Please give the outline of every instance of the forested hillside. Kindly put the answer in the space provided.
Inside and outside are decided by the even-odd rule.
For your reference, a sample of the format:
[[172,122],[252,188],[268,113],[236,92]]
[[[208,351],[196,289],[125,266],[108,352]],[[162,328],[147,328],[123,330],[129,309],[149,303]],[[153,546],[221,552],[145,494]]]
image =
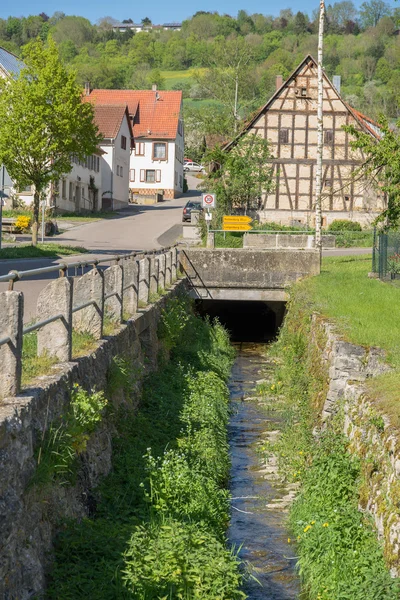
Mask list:
[[[279,17],[257,14],[249,15],[242,9],[236,17],[214,13],[199,12],[184,22],[180,31],[166,31],[160,28],[138,33],[113,31],[116,20],[107,17],[94,24],[81,17],[56,13],[50,18],[44,14],[22,18],[11,17],[0,21],[0,45],[21,56],[24,44],[38,35],[44,39],[50,33],[58,44],[62,60],[77,71],[79,83],[90,81],[92,87],[115,88],[149,88],[155,82],[160,88],[182,89],[185,100],[187,123],[201,122],[201,130],[208,134],[219,133],[229,135],[255,109],[264,103],[274,90],[276,74],[281,74],[285,78],[308,53],[317,54],[317,20],[299,11],[296,15],[288,8],[281,11]],[[351,0],[345,0],[328,6],[324,66],[329,76],[342,75],[342,95],[355,107],[374,118],[383,112],[391,119],[399,118],[400,76],[400,9],[392,9],[382,0],[365,1],[358,12]],[[238,104],[234,102],[236,84],[238,88]]]

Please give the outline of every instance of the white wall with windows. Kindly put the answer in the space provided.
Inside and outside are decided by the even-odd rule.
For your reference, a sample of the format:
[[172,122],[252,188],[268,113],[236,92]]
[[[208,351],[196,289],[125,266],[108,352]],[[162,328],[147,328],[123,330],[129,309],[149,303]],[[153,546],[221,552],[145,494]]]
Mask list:
[[129,201],[129,173],[131,149],[131,134],[127,118],[124,118],[116,138],[111,140],[103,140],[100,147],[104,153],[102,156],[102,204],[105,209],[110,209],[114,210],[127,205]]
[[179,136],[182,141],[135,139],[135,149],[131,156],[129,178],[129,185],[132,190],[149,191],[149,193],[159,190],[164,190],[166,197],[171,197],[182,194],[183,188],[183,161],[184,155],[183,137]]

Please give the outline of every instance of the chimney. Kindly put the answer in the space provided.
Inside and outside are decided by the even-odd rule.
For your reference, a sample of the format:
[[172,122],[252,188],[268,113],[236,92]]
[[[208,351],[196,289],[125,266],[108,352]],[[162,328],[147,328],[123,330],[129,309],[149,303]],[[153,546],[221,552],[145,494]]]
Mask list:
[[157,90],[157,86],[158,85],[154,84],[152,86],[152,91],[156,92]]
[[282,75],[277,75],[276,78],[276,90],[280,89],[280,88],[283,84],[283,79]]
[[339,94],[340,94],[341,86],[341,76],[339,75],[334,75],[332,81],[333,85]]
[[85,96],[89,96],[90,94],[90,82],[86,81],[85,84]]

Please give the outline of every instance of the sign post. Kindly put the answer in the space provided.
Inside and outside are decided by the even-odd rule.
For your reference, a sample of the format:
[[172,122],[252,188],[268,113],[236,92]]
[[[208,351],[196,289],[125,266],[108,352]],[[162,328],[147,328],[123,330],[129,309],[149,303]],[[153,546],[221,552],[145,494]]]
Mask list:
[[216,194],[214,193],[203,193],[202,196],[202,205],[207,211],[205,214],[205,218],[207,225],[207,232],[209,232],[210,228],[210,223],[212,219],[212,215],[211,210],[212,209],[216,207]]

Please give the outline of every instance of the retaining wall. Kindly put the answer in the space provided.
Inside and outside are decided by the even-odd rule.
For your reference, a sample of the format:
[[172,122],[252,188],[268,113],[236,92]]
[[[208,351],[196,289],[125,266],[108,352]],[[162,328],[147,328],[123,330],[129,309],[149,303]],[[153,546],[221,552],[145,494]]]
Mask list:
[[389,418],[378,410],[374,402],[369,398],[365,383],[367,379],[381,374],[390,369],[384,362],[384,352],[377,348],[366,348],[343,341],[336,331],[334,325],[314,316],[313,321],[313,332],[314,344],[320,332],[326,341],[321,356],[321,362],[329,367],[328,389],[322,412],[322,421],[326,423],[343,405],[344,415],[344,433],[350,441],[350,451],[360,457],[363,474],[363,480],[359,508],[370,513],[376,525],[379,536],[383,543],[385,557],[393,576],[400,576],[400,434],[398,428],[393,427]]

